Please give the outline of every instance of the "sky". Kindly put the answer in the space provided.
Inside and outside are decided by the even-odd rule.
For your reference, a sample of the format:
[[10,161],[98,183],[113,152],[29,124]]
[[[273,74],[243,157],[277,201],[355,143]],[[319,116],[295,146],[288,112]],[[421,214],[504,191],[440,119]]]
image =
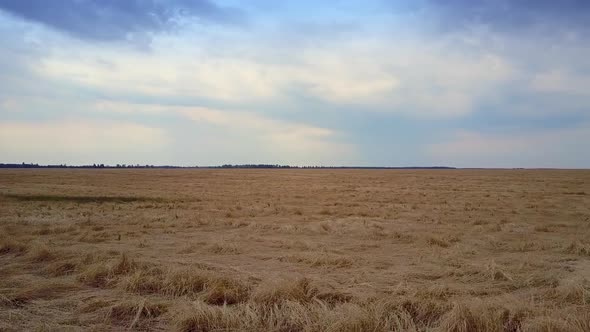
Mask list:
[[338,166],[413,166],[590,168],[590,0],[334,0],[330,1],[212,0],[0,0],[0,162],[55,164],[104,164],[209,165],[255,163]]

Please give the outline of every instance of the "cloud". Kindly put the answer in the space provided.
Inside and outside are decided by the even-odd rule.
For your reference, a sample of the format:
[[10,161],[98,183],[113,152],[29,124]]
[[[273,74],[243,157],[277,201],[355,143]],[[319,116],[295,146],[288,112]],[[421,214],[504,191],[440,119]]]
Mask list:
[[217,126],[219,135],[212,139],[208,139],[209,144],[216,145],[215,141],[224,142],[223,136],[229,136],[233,138],[230,143],[233,149],[244,149],[248,151],[252,151],[250,156],[242,156],[244,163],[255,162],[279,163],[295,165],[351,165],[356,157],[356,148],[353,144],[342,141],[342,135],[330,129],[312,126],[304,124],[280,121],[263,117],[247,112],[231,112],[215,110],[204,108],[187,108],[181,112],[197,124],[205,124]]
[[590,97],[590,90],[587,89],[590,85],[590,76],[586,76],[578,74],[571,73],[561,69],[552,69],[540,73],[534,76],[531,81],[531,88],[536,91],[543,93],[560,93],[568,95],[577,95]]
[[0,154],[5,162],[18,162],[65,163],[85,164],[98,162],[105,163],[144,163],[150,159],[149,154],[158,151],[168,143],[168,138],[162,129],[132,123],[116,122],[92,122],[86,121],[19,122],[12,121],[0,123]]
[[[401,44],[395,47],[382,43],[359,42],[335,45],[327,49],[308,49],[295,54],[289,62],[279,63],[256,57],[242,58],[224,54],[214,54],[204,51],[184,55],[173,54],[157,49],[152,53],[119,53],[115,56],[104,50],[89,50],[89,54],[79,57],[59,53],[43,59],[36,71],[49,79],[84,86],[107,93],[141,94],[153,97],[182,98],[199,98],[233,107],[250,103],[288,104],[302,98],[330,105],[335,109],[343,106],[372,111],[398,113],[422,117],[458,116],[470,113],[477,107],[478,102],[497,86],[511,79],[514,70],[508,60],[492,53],[462,55],[449,49],[450,45],[442,43],[427,45],[412,43]],[[110,66],[97,65],[96,57],[110,58]]]
[[512,132],[492,134],[485,134],[474,131],[459,131],[446,141],[427,145],[425,151],[435,162],[462,167],[508,167],[564,167],[577,168],[590,167],[590,156],[586,153],[590,139],[590,124],[585,123],[572,128],[565,128],[538,130],[523,132]]
[[0,112],[17,112],[21,110],[20,103],[16,99],[12,98],[2,98],[0,95]]
[[74,50],[66,47],[52,50],[30,68],[45,80],[102,95],[159,99],[189,100],[194,104],[202,104],[231,109],[257,106],[284,105],[291,108],[313,106],[318,109],[337,110],[344,108],[367,112],[375,111],[421,117],[457,117],[472,113],[479,107],[482,100],[490,97],[496,89],[512,79],[515,70],[509,58],[488,51],[464,53],[455,48],[454,40],[448,39],[417,41],[403,39],[392,43],[385,34],[369,40],[356,36],[353,40],[341,39],[325,44],[290,48],[286,45],[277,53],[275,40],[250,39],[242,33],[230,34],[217,30],[204,35],[182,34],[171,36],[159,36],[154,40],[152,53],[84,45]]
[[0,9],[27,20],[43,24],[81,39],[100,41],[114,41],[145,38],[147,34],[169,29],[177,24],[180,19],[188,17],[208,22],[237,22],[242,14],[235,9],[223,8],[208,0],[172,0],[168,1],[154,0],[73,0],[48,1],[42,0],[0,0]]
[[551,31],[567,28],[583,31],[587,30],[587,23],[590,19],[590,2],[583,0],[563,0],[559,1],[549,0],[521,0],[517,1],[503,0],[426,0],[419,5],[415,5],[413,9],[429,12],[434,16],[438,17],[442,28],[454,30],[476,26],[483,26],[499,32],[520,32],[524,29],[531,28],[542,28]]
[[398,91],[391,97],[390,108],[399,109],[420,117],[463,116],[475,112],[485,98],[493,94],[496,89],[512,80],[515,70],[507,59],[492,53],[482,53],[474,55],[459,55],[445,48],[418,48],[410,53],[406,63],[397,64],[400,71],[401,82]]
[[[573,15],[571,23],[564,19],[573,8],[567,0],[563,10],[542,1],[527,13],[523,2],[491,1],[466,2],[418,0],[396,14],[378,12],[380,0],[364,5],[351,1],[314,5],[312,14],[308,2],[267,4],[273,8],[260,12],[261,3],[239,3],[240,9],[248,14],[248,24],[237,30],[222,24],[202,26],[201,21],[232,21],[232,10],[222,6],[238,3],[233,1],[206,2],[221,10],[219,16],[200,8],[182,14],[179,8],[193,4],[187,1],[99,2],[95,0],[66,0],[51,6],[78,1],[63,14],[93,6],[107,10],[106,19],[74,14],[89,22],[77,40],[55,30],[77,34],[70,18],[63,22],[32,24],[0,10],[0,31],[4,37],[0,53],[0,123],[78,120],[87,123],[123,121],[162,130],[170,143],[151,154],[129,152],[129,156],[142,156],[157,163],[204,164],[262,162],[304,164],[364,164],[383,163],[428,164],[501,165],[497,160],[532,165],[523,159],[548,163],[556,157],[570,166],[578,150],[569,157],[556,152],[546,158],[531,155],[533,136],[541,140],[547,127],[562,128],[565,137],[573,123],[588,123],[590,94],[583,88],[590,85],[590,54],[582,27]],[[439,134],[463,127],[468,134],[449,137],[436,147],[457,157],[450,160],[429,150],[428,156],[439,158],[434,162],[423,158],[419,147],[437,140]],[[150,52],[98,41],[132,39],[141,34],[150,35]],[[518,27],[491,14],[506,11],[523,18]],[[452,15],[459,15],[445,31],[430,33],[437,19],[453,21]],[[507,126],[525,128],[521,134],[481,134],[502,131]],[[91,24],[108,25],[104,36],[93,36]],[[497,157],[474,152],[473,157],[456,151],[486,149]],[[555,137],[554,150],[570,144]],[[49,148],[65,155],[67,149]],[[478,146],[469,150],[467,141]],[[11,2],[0,0],[0,8]],[[505,147],[525,152],[515,153]]]
[[[229,110],[224,110],[202,107],[149,104],[138,104],[108,101],[100,101],[92,107],[102,112],[111,112],[130,115],[155,114],[170,116],[180,116],[185,132],[175,139],[175,145],[182,148],[186,157],[183,162],[187,164],[251,163],[281,163],[295,165],[321,164],[326,165],[338,164],[347,165],[353,164],[357,155],[356,146],[348,142],[345,135],[332,129],[319,127],[299,122],[280,120],[252,112]],[[194,156],[190,155],[189,151],[194,152]]]

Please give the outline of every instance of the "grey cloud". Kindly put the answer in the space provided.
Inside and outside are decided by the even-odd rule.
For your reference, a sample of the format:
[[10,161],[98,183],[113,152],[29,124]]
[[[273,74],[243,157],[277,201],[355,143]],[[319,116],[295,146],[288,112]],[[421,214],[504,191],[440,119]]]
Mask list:
[[562,29],[575,30],[586,30],[590,19],[590,1],[584,0],[456,0],[418,0],[412,1],[384,0],[395,13],[406,13],[410,12],[426,14],[428,19],[434,20],[437,30],[443,32],[466,28],[475,25],[484,25],[495,31],[504,32],[512,32],[533,27],[543,27],[549,30],[558,30]]
[[176,25],[179,18],[190,17],[206,22],[235,23],[243,19],[242,12],[236,9],[220,7],[209,0],[64,0],[55,1],[38,0],[0,0],[0,9],[4,11],[27,20],[40,23],[82,39],[104,41],[125,40],[133,36],[170,29]]
[[480,0],[473,1],[466,0],[428,0],[427,3],[442,16],[442,22],[447,28],[460,27],[472,24],[481,24],[486,25],[495,30],[504,31],[518,30],[532,26],[549,26],[556,29],[566,27],[570,29],[576,29],[585,28],[590,17],[590,2],[586,0]]

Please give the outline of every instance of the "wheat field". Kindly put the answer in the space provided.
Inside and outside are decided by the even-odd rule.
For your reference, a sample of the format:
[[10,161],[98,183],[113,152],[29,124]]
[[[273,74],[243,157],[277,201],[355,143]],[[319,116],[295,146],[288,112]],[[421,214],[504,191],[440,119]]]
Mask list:
[[120,330],[167,331],[590,331],[590,171],[560,170],[450,170],[188,169],[83,170],[61,169],[0,169],[0,331],[116,331]]

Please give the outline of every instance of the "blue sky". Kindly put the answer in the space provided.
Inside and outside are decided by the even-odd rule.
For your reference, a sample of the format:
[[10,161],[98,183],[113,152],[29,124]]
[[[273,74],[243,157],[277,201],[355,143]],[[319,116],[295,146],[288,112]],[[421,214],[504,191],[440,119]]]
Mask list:
[[213,165],[227,163],[270,163],[306,165],[407,166],[447,165],[461,167],[545,167],[590,168],[590,4],[575,0],[468,1],[464,0],[370,1],[162,0],[0,0],[0,162]]

